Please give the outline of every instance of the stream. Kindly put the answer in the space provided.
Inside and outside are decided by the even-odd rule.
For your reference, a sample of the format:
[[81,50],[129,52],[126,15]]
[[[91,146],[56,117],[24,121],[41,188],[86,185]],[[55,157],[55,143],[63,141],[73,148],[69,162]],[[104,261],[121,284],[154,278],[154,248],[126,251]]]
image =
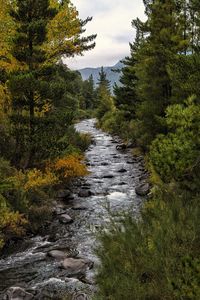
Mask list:
[[[82,133],[88,133],[93,137],[93,142],[85,154],[87,166],[90,173],[85,178],[78,181],[73,188],[72,194],[67,201],[63,199],[57,202],[53,220],[46,230],[46,234],[27,238],[21,241],[13,253],[0,259],[0,299],[62,299],[65,295],[67,299],[88,299],[86,298],[77,298],[81,291],[90,297],[95,292],[96,288],[94,278],[99,262],[95,254],[94,249],[97,244],[95,236],[95,232],[109,223],[109,218],[108,207],[112,212],[131,211],[136,215],[139,211],[143,199],[135,194],[135,188],[139,183],[144,173],[142,157],[136,158],[132,156],[131,149],[127,149],[123,151],[116,148],[121,142],[118,137],[114,137],[100,130],[95,127],[95,119],[90,119],[82,121],[76,125],[76,130]],[[15,295],[12,289],[8,291],[9,287],[18,287]],[[67,258],[65,265],[62,262]]]

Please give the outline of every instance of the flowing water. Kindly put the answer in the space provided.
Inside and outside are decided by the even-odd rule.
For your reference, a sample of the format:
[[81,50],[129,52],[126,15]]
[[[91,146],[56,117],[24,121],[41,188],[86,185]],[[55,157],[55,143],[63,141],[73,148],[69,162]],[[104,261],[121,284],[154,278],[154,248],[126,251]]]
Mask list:
[[[134,159],[131,150],[121,151],[115,148],[121,142],[117,137],[113,137],[106,133],[100,130],[95,128],[95,119],[91,119],[82,121],[76,125],[76,130],[82,133],[89,133],[92,137],[94,142],[86,152],[86,162],[90,171],[89,175],[74,186],[73,193],[74,199],[64,203],[58,203],[57,209],[63,213],[67,213],[74,221],[70,224],[61,224],[57,214],[52,222],[47,229],[47,235],[28,238],[19,244],[18,249],[8,256],[0,259],[0,299],[2,299],[6,289],[12,286],[17,286],[22,287],[34,295],[34,299],[60,299],[63,295],[70,294],[78,290],[83,290],[89,293],[95,292],[94,274],[99,262],[94,253],[94,248],[97,244],[94,233],[102,227],[109,223],[108,206],[111,211],[117,212],[122,211],[131,211],[136,214],[139,210],[142,200],[135,194],[135,188],[144,170],[141,159]],[[61,262],[48,256],[48,251],[56,249],[63,250],[70,257],[77,257],[86,258],[94,262],[94,268],[91,270],[87,270],[84,276],[66,273],[68,272],[60,268]]]

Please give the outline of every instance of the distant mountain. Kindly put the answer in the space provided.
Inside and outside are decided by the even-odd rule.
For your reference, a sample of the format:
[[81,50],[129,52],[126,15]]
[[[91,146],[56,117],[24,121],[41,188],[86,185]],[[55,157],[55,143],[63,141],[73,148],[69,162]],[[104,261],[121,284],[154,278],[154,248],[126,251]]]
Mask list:
[[[123,63],[119,62],[117,64],[111,67],[104,67],[104,72],[106,73],[107,77],[107,78],[110,82],[111,83],[111,87],[113,87],[115,82],[118,84],[119,83],[120,73],[121,72],[113,72],[113,70],[121,70],[123,66]],[[99,73],[101,69],[101,67],[97,67],[99,68],[86,68],[78,70],[81,73],[83,80],[87,80],[92,73],[93,77],[95,84],[97,84],[99,76]]]

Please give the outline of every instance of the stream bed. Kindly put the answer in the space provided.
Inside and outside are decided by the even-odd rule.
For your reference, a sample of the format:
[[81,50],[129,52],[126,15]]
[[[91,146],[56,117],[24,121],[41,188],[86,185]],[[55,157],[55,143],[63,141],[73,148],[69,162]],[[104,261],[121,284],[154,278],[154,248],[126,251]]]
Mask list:
[[[65,295],[67,299],[88,299],[86,298],[78,298],[81,292],[85,293],[90,299],[90,295],[94,293],[96,289],[94,279],[95,273],[99,263],[94,251],[97,242],[95,236],[95,232],[104,226],[105,228],[109,222],[108,206],[111,211],[118,212],[131,210],[134,215],[138,213],[143,199],[135,194],[135,188],[139,183],[144,173],[142,157],[134,158],[130,149],[123,150],[118,150],[117,147],[121,142],[119,138],[110,135],[100,130],[95,127],[95,119],[91,119],[82,121],[76,125],[76,130],[82,133],[88,133],[92,136],[93,142],[85,154],[88,167],[90,173],[83,179],[79,180],[73,189],[71,197],[66,201],[57,202],[54,219],[48,227],[46,231],[46,235],[30,237],[21,242],[15,251],[8,256],[0,259],[0,299],[62,299]],[[10,289],[10,287],[17,287],[16,290]],[[63,260],[67,259],[64,265]],[[72,219],[67,220],[68,216]]]

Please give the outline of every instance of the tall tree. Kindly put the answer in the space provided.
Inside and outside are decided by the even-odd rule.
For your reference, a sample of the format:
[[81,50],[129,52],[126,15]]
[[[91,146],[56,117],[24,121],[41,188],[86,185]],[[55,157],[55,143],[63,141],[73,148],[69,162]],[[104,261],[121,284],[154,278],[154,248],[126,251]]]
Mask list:
[[92,75],[91,74],[87,81],[86,79],[83,83],[83,87],[82,94],[84,101],[84,108],[87,109],[94,109],[96,106],[96,96],[94,84],[94,80]]
[[107,78],[106,72],[105,72],[103,67],[101,67],[101,69],[99,73],[98,85],[98,89],[105,88],[108,93],[110,93],[110,83],[108,79]]
[[124,111],[125,115],[128,120],[134,118],[135,114],[136,107],[137,101],[136,87],[137,79],[135,72],[135,67],[136,61],[135,57],[134,46],[130,44],[131,49],[131,53],[130,57],[126,57],[122,62],[123,62],[124,66],[121,71],[120,84],[120,85],[115,84],[114,87],[114,91],[115,97],[114,99],[116,108],[122,111]]
[[107,77],[103,67],[102,67],[100,72],[99,73],[98,85],[97,90],[97,106],[98,104],[97,115],[100,120],[105,114],[106,113],[113,109],[114,104],[111,96],[110,87],[110,83]]
[[16,151],[15,162],[19,163],[22,153],[26,152],[29,157],[29,163],[33,160],[36,150],[36,143],[39,123],[47,116],[48,111],[53,109],[50,92],[48,85],[48,77],[52,64],[57,63],[63,55],[68,57],[79,54],[94,47],[94,41],[95,35],[82,38],[81,35],[84,31],[83,27],[90,19],[82,21],[78,18],[78,14],[76,10],[72,5],[70,1],[42,0],[25,0],[21,1],[17,0],[15,6],[11,10],[10,14],[15,23],[16,29],[16,34],[13,40],[12,55],[23,66],[23,70],[14,73],[10,78],[9,85],[12,96],[13,110],[13,129],[16,140]]
[[156,1],[146,0],[144,2],[148,19],[143,29],[144,30],[145,38],[142,44],[137,52],[136,59],[138,62],[136,65],[136,75],[138,79],[137,92],[141,102],[137,109],[137,116],[141,122],[140,123],[140,136],[142,136],[140,143],[145,147],[150,143],[157,133],[165,131],[165,127],[161,121],[160,123],[160,117],[164,116],[166,107],[170,104],[172,95],[172,83],[169,72],[169,64],[172,63],[178,53],[184,50],[185,46],[184,42],[183,42],[182,29],[177,19],[177,9],[175,0],[154,0]]

